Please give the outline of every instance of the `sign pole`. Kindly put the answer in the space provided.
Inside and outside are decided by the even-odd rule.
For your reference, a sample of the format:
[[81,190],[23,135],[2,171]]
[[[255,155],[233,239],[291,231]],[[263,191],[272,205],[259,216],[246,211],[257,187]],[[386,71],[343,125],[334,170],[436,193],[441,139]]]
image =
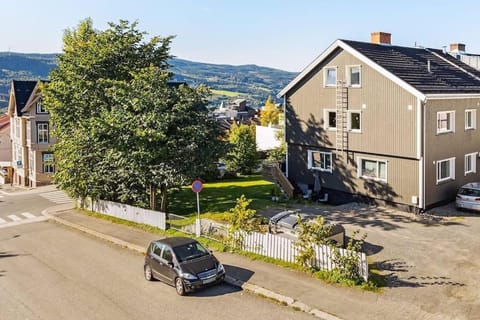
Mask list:
[[196,192],[197,204],[197,210],[196,227],[196,235],[198,238],[201,234],[201,230],[200,213],[200,207],[199,196],[199,192]]
[[201,228],[200,213],[200,209],[199,194],[202,190],[203,188],[203,184],[201,180],[195,180],[192,184],[192,190],[195,194],[196,192],[197,206],[197,212],[196,225],[195,232],[197,237],[199,237],[201,234]]

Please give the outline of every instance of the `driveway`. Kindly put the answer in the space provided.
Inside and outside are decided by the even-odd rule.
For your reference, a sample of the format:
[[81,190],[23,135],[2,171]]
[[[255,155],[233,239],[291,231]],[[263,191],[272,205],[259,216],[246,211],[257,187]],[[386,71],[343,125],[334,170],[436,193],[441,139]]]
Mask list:
[[[446,206],[433,209],[426,214],[415,214],[402,212],[391,208],[376,207],[359,204],[350,204],[334,207],[321,205],[295,206],[303,212],[321,214],[328,220],[343,224],[349,236],[356,230],[367,234],[364,250],[369,257],[369,262],[374,264],[387,278],[388,286],[378,298],[405,303],[406,308],[423,310],[431,314],[437,314],[439,319],[480,319],[480,271],[480,215],[466,212],[457,212],[453,203]],[[272,210],[265,215],[270,215],[276,211]]]

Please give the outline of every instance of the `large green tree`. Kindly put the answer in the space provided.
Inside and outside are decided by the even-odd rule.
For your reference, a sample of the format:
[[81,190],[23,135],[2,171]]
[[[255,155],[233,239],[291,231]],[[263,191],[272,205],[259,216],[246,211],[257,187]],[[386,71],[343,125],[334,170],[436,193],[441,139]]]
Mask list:
[[137,24],[122,20],[117,24],[111,23],[105,31],[94,30],[92,21],[88,19],[81,22],[76,29],[65,31],[63,53],[58,58],[58,68],[51,72],[50,80],[42,90],[44,103],[51,115],[51,122],[58,142],[54,147],[56,162],[55,182],[72,196],[82,198],[91,197],[147,207],[156,189],[160,194],[161,210],[166,210],[167,189],[187,184],[195,177],[201,176],[222,153],[222,143],[217,139],[220,135],[215,122],[208,117],[206,106],[209,92],[205,87],[194,88],[169,82],[172,75],[168,70],[169,51],[172,37],[153,37],[146,41],[146,34],[137,29]]
[[234,123],[231,128],[229,136],[230,148],[225,160],[228,169],[243,174],[249,174],[257,168],[259,161],[258,153],[256,150],[256,144],[255,127],[253,124],[249,126],[244,124],[238,125]]

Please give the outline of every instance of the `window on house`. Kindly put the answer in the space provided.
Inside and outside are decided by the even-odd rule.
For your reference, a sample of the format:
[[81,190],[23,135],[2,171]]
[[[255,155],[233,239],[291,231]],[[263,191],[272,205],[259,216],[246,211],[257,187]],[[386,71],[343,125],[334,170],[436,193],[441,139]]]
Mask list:
[[361,70],[360,66],[347,66],[347,81],[349,86],[354,87],[360,87],[361,85]]
[[49,134],[48,123],[46,122],[38,122],[37,125],[37,143],[42,144],[48,144],[49,142]]
[[337,74],[337,68],[335,67],[328,67],[326,68],[325,69],[324,80],[325,86],[331,87],[329,86],[336,86]]
[[361,132],[361,112],[359,111],[349,111],[349,130],[355,132]]
[[437,134],[441,133],[454,132],[454,120],[455,112],[453,111],[448,111],[444,112],[437,112]]
[[24,165],[22,164],[23,160],[22,147],[21,145],[15,144],[14,151],[14,160],[17,161],[17,165]]
[[309,150],[308,153],[308,169],[318,170],[321,171],[332,172],[332,153],[330,152],[317,151]]
[[335,110],[326,110],[324,111],[325,127],[326,129],[335,130],[337,126],[337,114]]
[[437,184],[444,181],[453,180],[455,179],[455,158],[449,158],[451,159],[440,160],[436,162],[436,170]]
[[18,138],[20,138],[20,128],[21,120],[20,118],[16,118],[15,121],[15,136]]
[[48,113],[44,107],[43,102],[42,104],[42,99],[39,99],[36,104],[36,113]]
[[360,158],[358,168],[358,176],[364,178],[380,180],[387,181],[387,162],[384,160],[366,159]]
[[35,166],[34,157],[34,153],[33,151],[29,151],[29,164],[30,172],[33,176],[33,172],[35,172]]
[[477,153],[471,153],[465,155],[465,175],[476,172],[476,157]]
[[476,129],[476,110],[466,110],[465,113],[465,130],[469,130]]
[[31,122],[32,121],[28,120],[26,122],[26,139],[27,141],[31,141]]
[[42,156],[42,161],[43,173],[54,173],[54,160],[53,153],[43,153]]

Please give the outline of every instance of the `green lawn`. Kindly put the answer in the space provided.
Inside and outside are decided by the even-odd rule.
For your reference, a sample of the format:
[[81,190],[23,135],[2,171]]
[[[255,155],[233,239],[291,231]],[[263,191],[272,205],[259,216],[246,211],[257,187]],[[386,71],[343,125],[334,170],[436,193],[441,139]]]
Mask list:
[[[232,180],[223,180],[204,184],[203,190],[199,193],[200,201],[200,212],[207,215],[224,213],[234,206],[237,198],[244,194],[246,198],[252,200],[250,207],[256,210],[266,208],[274,204],[271,200],[271,191],[274,185],[271,182],[263,180],[261,176],[248,176],[242,177]],[[195,215],[197,211],[196,194],[191,190],[191,186],[185,186],[179,191],[173,191],[169,193],[168,203],[168,212],[180,215],[187,216]]]
[[242,93],[238,92],[223,90],[219,90],[211,89],[212,94],[219,95],[221,95],[231,97],[235,97],[240,95]]

